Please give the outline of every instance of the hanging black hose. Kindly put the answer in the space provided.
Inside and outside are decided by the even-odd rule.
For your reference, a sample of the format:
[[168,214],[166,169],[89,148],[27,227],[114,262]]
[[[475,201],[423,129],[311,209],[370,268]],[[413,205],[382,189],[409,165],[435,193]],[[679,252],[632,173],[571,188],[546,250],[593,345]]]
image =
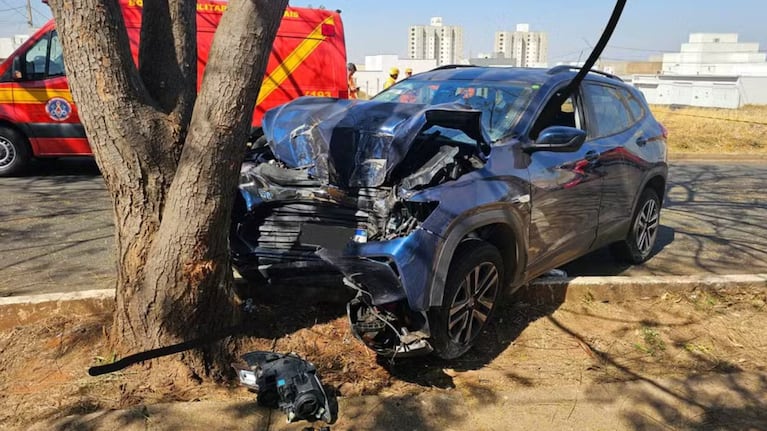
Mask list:
[[597,44],[580,70],[567,87],[562,93],[562,103],[574,93],[578,88],[580,84],[599,58],[607,45],[618,23],[626,4],[626,0],[617,0],[610,18]]

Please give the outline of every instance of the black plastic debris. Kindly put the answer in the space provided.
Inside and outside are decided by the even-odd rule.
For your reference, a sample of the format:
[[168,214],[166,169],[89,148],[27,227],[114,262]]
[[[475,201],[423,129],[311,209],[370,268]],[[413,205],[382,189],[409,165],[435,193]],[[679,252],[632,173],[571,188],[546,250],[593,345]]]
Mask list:
[[316,367],[309,362],[293,354],[284,354],[262,351],[254,351],[241,356],[247,365],[232,364],[238,374],[241,384],[258,393],[257,401],[259,405],[270,408],[279,409],[286,413],[288,422],[293,422],[304,420],[311,422],[321,420],[331,424],[333,417],[328,399],[317,374]]

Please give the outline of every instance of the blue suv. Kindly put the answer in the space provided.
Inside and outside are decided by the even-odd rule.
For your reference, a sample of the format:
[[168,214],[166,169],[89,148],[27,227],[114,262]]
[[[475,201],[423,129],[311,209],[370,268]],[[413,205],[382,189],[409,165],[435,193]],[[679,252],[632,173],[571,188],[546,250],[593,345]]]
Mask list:
[[443,358],[455,358],[469,350],[502,297],[542,274],[605,245],[628,262],[641,263],[650,257],[657,236],[667,174],[666,130],[653,117],[641,93],[612,75],[591,72],[574,88],[570,85],[576,73],[572,68],[534,69],[448,66],[407,78],[368,101],[305,97],[269,111],[264,118],[264,136],[256,142],[242,171],[231,236],[232,260],[237,270],[252,283],[287,286],[297,283],[342,283],[358,293],[347,309],[354,334],[378,354],[398,357],[433,352]]

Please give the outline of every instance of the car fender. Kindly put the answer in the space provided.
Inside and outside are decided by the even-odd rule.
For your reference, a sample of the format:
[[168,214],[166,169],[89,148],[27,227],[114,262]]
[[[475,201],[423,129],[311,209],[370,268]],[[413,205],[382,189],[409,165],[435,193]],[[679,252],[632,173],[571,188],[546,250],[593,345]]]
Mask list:
[[28,139],[30,132],[28,125],[24,123],[18,123],[14,121],[12,117],[5,115],[0,108],[0,126],[9,127],[16,130],[22,134]]
[[497,224],[502,224],[510,227],[516,240],[517,256],[514,270],[510,277],[506,278],[507,285],[516,285],[522,279],[526,265],[527,230],[524,222],[525,218],[524,213],[529,211],[519,207],[530,205],[526,202],[512,203],[503,203],[499,202],[479,208],[454,220],[444,233],[444,239],[435,254],[436,258],[433,265],[430,287],[430,306],[438,306],[442,304],[445,283],[452,259],[460,243],[471,233],[482,227]]
[[[652,168],[645,174],[639,187],[636,192],[633,201],[632,210],[631,215],[635,214],[639,200],[643,190],[647,187],[651,179],[657,176],[661,176],[667,185],[668,170],[668,166],[665,162]],[[663,202],[661,202],[661,207],[662,209]]]

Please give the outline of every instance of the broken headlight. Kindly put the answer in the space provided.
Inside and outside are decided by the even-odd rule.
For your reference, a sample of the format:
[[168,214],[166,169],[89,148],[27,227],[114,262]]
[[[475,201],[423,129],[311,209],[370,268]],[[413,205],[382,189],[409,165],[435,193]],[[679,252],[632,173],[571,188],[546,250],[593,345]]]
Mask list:
[[288,355],[269,352],[255,351],[242,356],[248,366],[233,364],[241,383],[245,386],[258,392],[257,401],[259,405],[271,408],[279,408],[287,414],[288,422],[293,422],[301,420],[313,421],[320,420],[330,423],[332,418],[328,400],[318,376],[314,365],[294,355]]
[[424,221],[425,221],[438,206],[438,202],[403,202],[397,204],[392,210],[387,221],[385,230],[387,239],[408,235]]

